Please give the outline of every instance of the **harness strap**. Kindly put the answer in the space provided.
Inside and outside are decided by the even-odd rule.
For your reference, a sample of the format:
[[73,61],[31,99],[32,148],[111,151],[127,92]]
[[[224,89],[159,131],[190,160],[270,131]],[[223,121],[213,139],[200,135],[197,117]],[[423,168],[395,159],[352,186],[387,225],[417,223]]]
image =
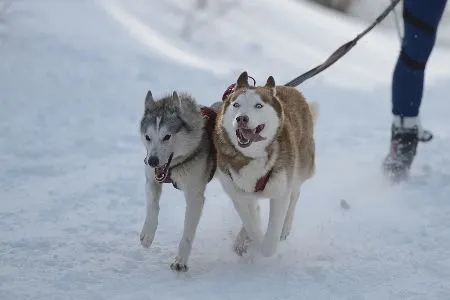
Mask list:
[[[254,192],[259,192],[264,190],[273,172],[273,169],[272,169],[263,176],[258,179],[255,185]],[[229,170],[227,170],[228,175],[233,182],[233,178]]]
[[233,93],[236,84],[234,83],[228,86],[228,87],[223,94],[222,99],[222,101],[225,101],[230,94]]
[[272,168],[268,173],[259,179],[258,180],[256,183],[254,191],[256,192],[263,191],[265,189],[266,185],[269,180],[272,173]]

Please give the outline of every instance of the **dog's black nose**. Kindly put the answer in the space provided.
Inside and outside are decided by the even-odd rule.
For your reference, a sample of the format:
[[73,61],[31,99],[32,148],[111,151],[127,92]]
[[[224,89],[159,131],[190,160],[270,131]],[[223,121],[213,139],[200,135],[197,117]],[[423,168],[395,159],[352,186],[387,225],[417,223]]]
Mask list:
[[242,126],[243,125],[247,125],[248,121],[249,121],[249,117],[246,115],[243,115],[236,117],[236,120],[238,124],[238,125]]
[[148,163],[151,167],[155,167],[159,165],[159,159],[155,156],[150,156],[148,159]]

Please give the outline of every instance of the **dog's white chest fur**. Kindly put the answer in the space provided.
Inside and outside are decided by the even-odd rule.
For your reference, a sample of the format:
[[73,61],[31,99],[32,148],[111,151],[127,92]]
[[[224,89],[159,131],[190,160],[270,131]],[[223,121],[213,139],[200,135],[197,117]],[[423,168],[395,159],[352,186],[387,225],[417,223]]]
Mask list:
[[230,171],[232,178],[234,184],[240,189],[246,192],[253,193],[255,190],[256,185],[258,180],[269,172],[273,166],[273,159],[269,159],[266,157],[262,157],[253,159],[245,166],[241,168],[238,172],[232,169]]

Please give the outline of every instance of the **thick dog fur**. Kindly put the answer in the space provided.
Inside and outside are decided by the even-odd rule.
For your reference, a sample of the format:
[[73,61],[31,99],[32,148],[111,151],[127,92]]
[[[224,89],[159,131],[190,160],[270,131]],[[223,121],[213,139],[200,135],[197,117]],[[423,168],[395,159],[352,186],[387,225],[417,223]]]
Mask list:
[[140,132],[142,140],[147,152],[145,171],[146,181],[147,213],[140,237],[141,243],[144,247],[148,247],[152,244],[158,224],[159,204],[162,188],[162,184],[155,180],[155,167],[166,164],[172,152],[173,159],[170,165],[171,178],[178,188],[183,191],[186,202],[186,209],[183,235],[179,244],[177,256],[171,266],[172,270],[184,271],[188,269],[187,265],[196,231],[202,212],[205,200],[204,193],[211,174],[214,170],[214,157],[212,153],[212,140],[205,130],[205,118],[201,115],[200,108],[190,95],[173,93],[173,95],[164,97],[158,101],[154,100],[149,90],[145,102],[145,109],[140,124]]
[[[279,241],[286,239],[290,232],[301,185],[315,174],[315,144],[313,135],[314,123],[318,112],[316,103],[308,103],[300,92],[293,87],[276,86],[274,78],[270,76],[264,86],[249,87],[247,73],[243,72],[238,78],[234,91],[225,100],[218,114],[213,141],[217,149],[218,177],[224,189],[231,199],[243,223],[243,227],[236,238],[234,246],[235,252],[242,256],[251,240],[265,257],[276,253]],[[270,198],[270,210],[268,226],[265,234],[261,231],[259,209],[257,198]],[[245,116],[244,129],[250,128],[256,133],[263,128],[258,134],[249,134],[256,137],[254,142],[247,143],[249,139],[238,139],[238,130],[242,124],[243,116]],[[265,175],[272,171],[263,191],[255,191],[257,180]]]

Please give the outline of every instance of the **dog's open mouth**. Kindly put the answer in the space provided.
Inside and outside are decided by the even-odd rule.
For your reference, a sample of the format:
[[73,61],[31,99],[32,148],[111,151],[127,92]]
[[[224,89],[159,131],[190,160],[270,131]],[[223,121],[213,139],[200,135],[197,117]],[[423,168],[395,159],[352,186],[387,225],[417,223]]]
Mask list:
[[236,130],[236,134],[238,141],[238,145],[243,148],[249,147],[253,142],[257,142],[266,139],[260,135],[261,131],[263,130],[265,126],[264,124],[260,124],[260,125],[253,129],[241,127],[237,129]]
[[159,166],[155,167],[155,180],[160,183],[163,183],[169,178],[170,174],[170,164],[173,157],[173,152],[169,157],[169,158],[166,164]]

